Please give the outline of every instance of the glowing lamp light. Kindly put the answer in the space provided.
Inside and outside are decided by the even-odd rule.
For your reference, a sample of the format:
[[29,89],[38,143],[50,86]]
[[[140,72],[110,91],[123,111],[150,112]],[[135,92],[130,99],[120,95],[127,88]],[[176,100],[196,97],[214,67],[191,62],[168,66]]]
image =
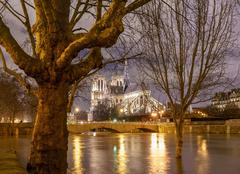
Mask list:
[[164,110],[160,110],[159,113],[160,114],[162,115],[164,112]]
[[117,147],[118,146],[114,145],[113,150],[114,154],[115,153],[117,152]]
[[79,112],[79,108],[75,108],[75,112]]
[[157,115],[158,114],[154,112],[152,113],[151,114],[152,117],[156,117]]
[[120,109],[120,113],[123,113],[124,110],[122,109]]

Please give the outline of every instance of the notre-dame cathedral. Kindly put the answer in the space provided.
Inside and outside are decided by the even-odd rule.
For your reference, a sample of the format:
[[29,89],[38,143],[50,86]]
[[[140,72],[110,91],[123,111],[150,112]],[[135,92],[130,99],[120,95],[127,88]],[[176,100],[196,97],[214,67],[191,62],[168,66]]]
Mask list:
[[146,89],[145,89],[129,84],[128,74],[125,67],[124,72],[120,75],[112,75],[109,80],[106,76],[100,74],[96,74],[92,80],[91,95],[91,104],[90,109],[88,115],[88,120],[91,121],[93,120],[93,113],[96,107],[99,103],[107,101],[110,106],[118,106],[121,115],[128,116],[140,114],[146,114],[159,111],[166,109],[165,108],[162,103],[161,103],[151,96],[151,91]]

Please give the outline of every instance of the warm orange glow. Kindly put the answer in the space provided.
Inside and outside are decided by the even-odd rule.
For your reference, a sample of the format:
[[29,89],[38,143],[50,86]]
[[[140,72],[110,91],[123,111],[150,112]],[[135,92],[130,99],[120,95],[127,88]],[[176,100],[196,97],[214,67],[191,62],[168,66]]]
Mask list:
[[163,134],[152,134],[151,137],[151,142],[149,158],[151,159],[151,167],[149,168],[153,169],[149,172],[152,173],[157,173],[160,171],[166,171],[168,167],[169,163],[169,159],[165,144],[165,138]]
[[75,108],[75,112],[79,112],[81,110],[79,108]]
[[203,139],[203,136],[197,136],[197,141],[198,147],[197,154],[197,158],[202,161],[203,161],[207,162],[205,164],[207,165],[203,165],[199,166],[198,171],[198,173],[208,173],[206,172],[210,169],[208,169],[208,164],[207,166],[209,159],[208,152],[207,141],[204,137]]
[[120,135],[119,144],[118,160],[119,164],[118,165],[118,173],[121,174],[126,174],[127,172],[127,167],[126,163],[127,161],[126,154],[125,143],[125,139],[124,135]]
[[151,113],[152,118],[153,117],[156,117],[158,115],[156,114],[158,113],[155,112]]
[[124,110],[122,109],[120,109],[120,113],[123,113]]
[[83,173],[82,160],[81,142],[79,136],[74,136],[73,143],[73,156],[74,166],[76,170],[79,174],[82,174]]

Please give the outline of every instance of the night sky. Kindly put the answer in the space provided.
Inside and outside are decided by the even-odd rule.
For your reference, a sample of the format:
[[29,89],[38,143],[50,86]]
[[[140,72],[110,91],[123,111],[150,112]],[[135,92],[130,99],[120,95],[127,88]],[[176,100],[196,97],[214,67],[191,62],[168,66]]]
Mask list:
[[[230,90],[228,89],[240,87],[240,81],[239,83],[240,74],[239,76],[240,67],[239,69],[240,59],[239,60],[240,53],[239,44],[240,36],[239,32],[240,30],[239,23],[240,19],[239,15],[236,15],[235,20],[233,37],[236,38],[235,43],[229,51],[227,56],[226,57],[227,68],[226,69],[227,76],[231,78],[235,78],[235,80],[233,84],[232,84],[226,89],[224,90]],[[28,46],[26,46],[26,39],[27,37],[25,29],[21,26],[20,22],[6,11],[4,11],[2,15],[4,18],[4,20],[10,28],[11,32],[19,43],[24,48],[26,52],[29,52],[30,50]],[[129,66],[130,83],[134,84],[135,83],[136,83],[137,78],[136,76],[137,72],[136,68],[132,62]],[[85,28],[89,28],[93,22],[93,20],[90,16],[86,16],[80,23],[87,27]],[[83,101],[78,99],[74,105],[78,105],[85,110],[89,107],[89,102]],[[152,93],[153,93],[155,98],[160,100],[163,103],[165,103],[165,97],[160,93],[153,89]],[[14,69],[18,68],[12,62],[9,58],[9,57],[8,53],[7,55],[5,51],[3,48],[4,54],[7,59],[8,66]],[[14,8],[21,12],[19,1],[11,0],[10,3],[14,4]],[[32,25],[35,17],[34,12],[30,7],[29,9],[30,15],[29,15],[31,19],[31,23]],[[108,69],[114,69],[115,65],[110,65],[112,66],[108,66]],[[86,92],[87,96],[90,92]],[[202,104],[199,105],[206,105],[206,103]],[[1,67],[1,62],[0,65]]]

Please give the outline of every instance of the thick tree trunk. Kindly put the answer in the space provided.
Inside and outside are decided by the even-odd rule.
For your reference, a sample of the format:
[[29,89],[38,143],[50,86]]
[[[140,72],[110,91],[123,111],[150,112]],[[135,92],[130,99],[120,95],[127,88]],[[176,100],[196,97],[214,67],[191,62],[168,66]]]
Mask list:
[[183,139],[182,140],[183,134],[183,125],[184,123],[179,121],[176,125],[176,158],[180,159],[182,157],[182,153]]
[[39,87],[38,96],[38,106],[37,115],[35,123],[33,132],[31,152],[29,162],[27,167],[28,173],[41,174],[65,174],[67,169],[67,145],[68,139],[67,124],[67,114],[66,110],[67,106],[67,100],[68,86],[65,84],[54,85],[50,84],[46,84]]

